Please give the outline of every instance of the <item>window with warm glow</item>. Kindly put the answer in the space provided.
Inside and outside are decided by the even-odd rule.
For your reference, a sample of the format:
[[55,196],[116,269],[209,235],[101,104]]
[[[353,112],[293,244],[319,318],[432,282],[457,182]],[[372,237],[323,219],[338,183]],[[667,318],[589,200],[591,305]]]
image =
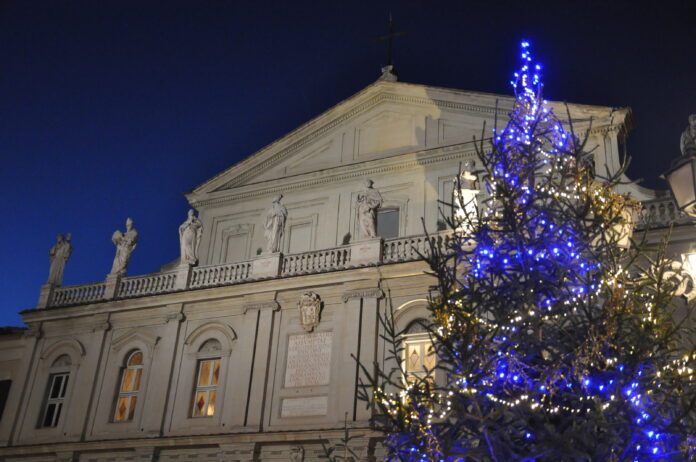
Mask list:
[[405,379],[407,383],[411,384],[422,380],[426,380],[431,383],[434,381],[434,370],[437,363],[435,350],[431,340],[426,330],[418,323],[414,322],[409,328],[403,339],[404,353],[404,368],[406,375]]
[[218,386],[220,369],[220,358],[207,359],[199,360],[193,406],[192,417],[202,417],[213,416],[215,412],[216,398]]
[[137,396],[140,388],[143,366],[143,355],[141,351],[134,351],[128,356],[125,366],[122,370],[119,390],[114,413],[114,422],[122,422],[131,421],[133,418],[137,401]]

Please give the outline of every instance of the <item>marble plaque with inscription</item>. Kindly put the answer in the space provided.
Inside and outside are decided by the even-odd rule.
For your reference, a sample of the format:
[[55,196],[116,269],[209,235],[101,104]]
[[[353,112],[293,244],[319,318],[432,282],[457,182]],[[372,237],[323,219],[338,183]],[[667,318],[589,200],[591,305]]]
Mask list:
[[289,336],[287,354],[287,359],[285,379],[285,388],[329,385],[330,381],[332,338],[332,332],[318,332],[313,333]]
[[314,397],[293,398],[283,399],[281,406],[281,417],[296,417],[319,416],[327,415],[328,405],[328,396],[316,396]]

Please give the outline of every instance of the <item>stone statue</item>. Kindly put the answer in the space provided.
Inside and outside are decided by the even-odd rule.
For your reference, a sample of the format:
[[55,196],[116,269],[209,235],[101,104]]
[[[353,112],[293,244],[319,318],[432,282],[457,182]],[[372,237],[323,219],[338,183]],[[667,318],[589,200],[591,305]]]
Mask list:
[[360,238],[365,239],[372,239],[378,237],[376,232],[377,226],[377,210],[381,207],[383,200],[379,191],[373,188],[373,181],[369,179],[365,181],[365,189],[357,195],[357,215],[360,232]]
[[188,217],[185,222],[181,224],[179,228],[180,246],[180,263],[183,265],[194,265],[198,263],[198,251],[202,235],[203,228],[202,223],[195,215],[195,211],[191,208],[188,212]]
[[474,161],[470,160],[463,164],[463,169],[458,180],[455,180],[453,195],[454,203],[454,213],[455,223],[458,223],[461,231],[468,232],[472,230],[473,224],[477,219],[477,201],[476,197],[479,192],[479,183],[477,175],[473,172],[475,165]]
[[267,213],[265,223],[264,222],[265,235],[267,242],[266,251],[270,253],[276,253],[280,251],[281,244],[288,213],[286,207],[279,202],[283,198],[283,194],[273,197],[272,204]]
[[133,228],[133,219],[129,218],[126,221],[126,232],[122,233],[118,230],[115,231],[112,236],[112,241],[116,247],[116,252],[111,271],[107,277],[112,276],[124,276],[126,272],[132,252],[135,250],[138,238],[138,232]]
[[63,234],[57,234],[57,243],[49,250],[50,269],[47,284],[58,286],[62,284],[64,269],[73,249],[71,245],[71,234],[67,233],[66,237],[64,238]]
[[691,114],[688,119],[689,125],[684,131],[681,136],[680,145],[682,156],[687,157],[696,157],[696,114]]

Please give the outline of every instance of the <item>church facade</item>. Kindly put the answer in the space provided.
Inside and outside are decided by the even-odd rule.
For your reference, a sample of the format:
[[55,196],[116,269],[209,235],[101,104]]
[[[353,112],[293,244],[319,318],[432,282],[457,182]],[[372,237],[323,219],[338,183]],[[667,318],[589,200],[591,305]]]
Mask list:
[[[474,137],[506,116],[512,106],[511,97],[409,84],[383,78],[191,191],[186,197],[199,216],[191,215],[181,226],[182,260],[151,275],[127,276],[125,271],[137,237],[137,223],[113,237],[119,251],[107,280],[75,286],[60,287],[62,267],[51,271],[52,279],[42,287],[37,307],[21,313],[28,328],[0,331],[0,383],[5,399],[0,420],[0,459],[10,461],[321,461],[324,446],[336,445],[348,425],[359,460],[379,460],[381,436],[370,429],[371,408],[357,396],[362,373],[356,359],[369,369],[375,362],[388,369],[378,316],[393,308],[400,329],[427,315],[426,304],[433,281],[419,255],[431,244],[444,245],[439,201],[451,202],[454,178],[463,164],[476,176]],[[576,133],[586,133],[597,165],[618,169],[623,141],[631,127],[630,108],[569,105]],[[637,227],[651,221],[655,240],[674,224],[672,251],[676,258],[691,251],[692,220],[677,211],[669,196],[628,184],[626,191],[645,204]],[[408,367],[415,375],[427,361],[426,338],[413,331],[406,336]],[[566,107],[551,102],[560,115]]]

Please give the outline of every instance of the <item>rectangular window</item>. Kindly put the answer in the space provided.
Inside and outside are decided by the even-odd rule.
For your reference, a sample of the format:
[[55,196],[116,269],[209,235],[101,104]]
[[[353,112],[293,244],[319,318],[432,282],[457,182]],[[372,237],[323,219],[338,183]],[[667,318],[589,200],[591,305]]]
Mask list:
[[4,408],[8,398],[12,381],[10,380],[0,380],[0,419],[2,419]]
[[420,380],[426,380],[432,384],[434,377],[436,362],[436,355],[430,338],[419,335],[405,339],[404,347],[406,379],[407,383],[414,383]]
[[394,238],[399,236],[400,214],[399,208],[392,207],[390,208],[383,208],[378,210],[377,219],[377,235],[384,239]]
[[41,427],[55,427],[59,421],[63,405],[68,383],[69,373],[60,373],[58,374],[51,374],[49,381],[49,385],[45,407],[41,423]]
[[216,398],[220,369],[220,358],[200,360],[198,363],[198,367],[192,414],[192,417],[202,417],[213,416],[215,411]]
[[142,364],[143,356],[139,350],[130,355],[125,368],[122,369],[121,378],[121,382],[117,398],[114,416],[114,422],[122,422],[134,420],[133,419],[137,401],[137,395],[139,391],[143,366]]

